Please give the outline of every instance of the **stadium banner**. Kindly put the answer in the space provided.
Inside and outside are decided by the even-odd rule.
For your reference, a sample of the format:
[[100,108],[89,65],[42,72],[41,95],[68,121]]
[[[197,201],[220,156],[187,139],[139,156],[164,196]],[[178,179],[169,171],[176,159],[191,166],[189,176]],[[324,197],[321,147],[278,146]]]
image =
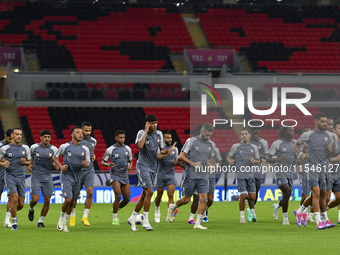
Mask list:
[[6,66],[8,62],[10,62],[14,65],[21,65],[21,49],[19,48],[15,48],[3,47],[5,48],[0,48],[0,65],[2,66]]
[[208,63],[208,67],[222,67],[223,64],[227,64],[228,66],[232,66],[233,62],[233,50],[203,50],[189,49],[188,48],[187,53],[190,58],[191,62],[193,63],[194,67],[202,67]]
[[[115,199],[114,193],[111,187],[95,187],[93,197],[93,203],[113,203]],[[279,201],[282,197],[282,193],[280,189],[273,186],[261,186],[259,193],[258,201]],[[224,187],[216,187],[214,193],[214,202],[223,201],[238,201],[238,191],[236,186],[228,187],[227,200],[224,200],[225,192]],[[63,200],[61,188],[54,188],[54,194],[51,198],[51,204],[61,204],[65,200]],[[130,202],[137,202],[142,192],[142,188],[138,187],[131,187],[131,197]],[[290,200],[295,201],[301,201],[301,186],[294,186]],[[84,188],[80,191],[80,196],[77,203],[84,203],[86,198],[86,189]],[[7,192],[5,188],[0,201],[0,204],[6,204],[8,200]],[[174,199],[175,201],[182,197],[181,189],[177,186],[174,195]],[[30,192],[30,188],[27,187],[25,197],[25,204],[29,204],[30,199],[31,197]],[[163,203],[168,201],[167,193],[164,191],[162,199]],[[43,197],[40,192],[40,197],[38,203],[43,203]],[[153,203],[157,195],[155,191],[151,200]],[[332,193],[332,200],[334,196]],[[156,191],[156,188],[153,189]]]

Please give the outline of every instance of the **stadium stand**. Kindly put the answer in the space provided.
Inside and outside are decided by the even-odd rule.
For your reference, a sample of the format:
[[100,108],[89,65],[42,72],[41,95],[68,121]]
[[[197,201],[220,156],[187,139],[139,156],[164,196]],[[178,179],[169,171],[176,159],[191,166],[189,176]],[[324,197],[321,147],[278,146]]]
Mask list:
[[0,28],[0,39],[4,45],[17,44],[22,44],[26,50],[36,50],[41,69],[73,69],[84,70],[89,69],[112,70],[119,69],[142,70],[150,72],[161,69],[166,70],[175,69],[168,53],[173,52],[182,52],[184,47],[193,47],[193,43],[182,19],[179,13],[171,13],[164,8],[129,8],[125,5],[112,4],[103,8],[98,4],[90,2],[69,2],[62,4],[50,2],[12,2],[6,1],[10,6],[0,14],[0,19],[3,24]]

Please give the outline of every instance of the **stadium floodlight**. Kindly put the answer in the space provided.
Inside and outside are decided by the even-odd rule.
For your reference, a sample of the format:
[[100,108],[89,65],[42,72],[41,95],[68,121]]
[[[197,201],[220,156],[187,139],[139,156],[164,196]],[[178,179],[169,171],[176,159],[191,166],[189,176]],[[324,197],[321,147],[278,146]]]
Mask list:
[[176,3],[177,8],[180,4],[181,3]]

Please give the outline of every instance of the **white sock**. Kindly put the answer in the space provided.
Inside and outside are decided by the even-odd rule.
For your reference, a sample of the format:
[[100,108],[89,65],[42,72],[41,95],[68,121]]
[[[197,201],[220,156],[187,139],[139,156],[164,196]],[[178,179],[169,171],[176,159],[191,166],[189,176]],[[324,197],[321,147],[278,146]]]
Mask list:
[[34,207],[30,207],[29,209],[30,211],[34,211],[35,210]]
[[286,212],[287,213],[283,213],[283,217],[286,218],[288,218],[288,213]]
[[314,213],[315,215],[315,219],[317,224],[321,221],[320,214],[320,212],[316,212]]
[[87,218],[89,213],[90,209],[84,209],[84,211],[83,218]]
[[304,209],[307,208],[303,205],[301,205],[297,211],[298,214],[302,214]]
[[113,221],[117,220],[117,213],[113,213]]
[[17,217],[12,218],[14,217],[10,218],[12,219],[12,224],[17,224]]
[[64,218],[65,212],[61,212],[60,219],[61,220],[65,219]]
[[43,221],[45,217],[44,216],[40,216],[39,221],[38,219],[38,223],[43,223]]
[[244,218],[244,211],[240,211],[240,217],[243,218]]
[[196,214],[190,213],[189,220],[187,221],[193,220],[195,215]]
[[196,223],[194,224],[199,225],[200,225],[201,221],[201,220],[203,217],[203,215],[201,214],[197,214],[197,216]]
[[302,213],[304,214],[308,214],[308,212],[314,207],[310,205],[308,206],[304,209]]
[[327,212],[322,212],[321,214],[323,218],[323,220],[325,223],[328,219],[329,221],[327,214]]
[[149,212],[144,212],[144,223],[149,223],[148,218],[148,216]]
[[308,217],[311,218],[313,218],[314,213],[310,212],[312,213],[309,213]]
[[281,206],[278,202],[275,206],[275,209],[278,210]]
[[160,206],[155,206],[155,213],[160,213]]
[[11,212],[6,212],[5,222],[9,222],[11,216]]
[[178,207],[176,203],[171,207],[172,212],[173,211],[175,211]]
[[67,222],[67,221],[70,215],[69,215],[65,213],[64,218],[64,223],[66,226]]
[[70,216],[72,217],[76,217],[75,208],[73,208],[71,213]]
[[134,211],[133,212],[130,218],[133,220],[135,219],[135,218],[138,214],[138,212]]
[[340,210],[338,210],[338,217],[340,220]]
[[255,210],[254,209],[250,209],[250,211],[253,217],[255,214]]

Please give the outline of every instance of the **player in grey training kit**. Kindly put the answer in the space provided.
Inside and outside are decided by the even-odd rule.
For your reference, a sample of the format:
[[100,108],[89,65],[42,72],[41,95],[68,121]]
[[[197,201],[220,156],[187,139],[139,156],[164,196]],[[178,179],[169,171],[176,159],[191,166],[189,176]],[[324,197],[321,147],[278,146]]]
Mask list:
[[[208,199],[206,207],[206,210],[203,217],[203,222],[208,222],[208,209],[212,206],[214,197],[215,187],[215,180],[216,172],[211,172],[209,175],[209,189],[207,195]],[[222,158],[219,150],[216,146],[215,149],[212,154],[213,162],[215,168],[221,165],[222,163]]]
[[[329,185],[330,185],[329,189],[334,192],[335,198],[335,199],[329,202],[328,205],[328,209],[334,208],[340,204],[340,151],[339,149],[335,155],[334,153],[330,159],[330,163],[334,166],[333,167],[331,174],[331,179]],[[337,143],[337,147],[340,148],[340,118],[335,121],[334,131],[338,138]],[[338,220],[338,224],[340,224],[340,213],[339,211]]]
[[42,189],[42,194],[44,198],[44,201],[37,227],[45,227],[43,221],[47,214],[50,206],[50,201],[51,197],[54,193],[54,188],[53,184],[52,171],[56,166],[52,159],[53,155],[55,155],[58,149],[54,146],[50,144],[51,136],[51,132],[48,130],[41,130],[40,135],[41,143],[37,143],[32,145],[30,149],[33,162],[29,165],[29,170],[32,171],[31,180],[31,193],[32,197],[30,202],[30,206],[28,216],[29,220],[32,221],[34,220],[34,206],[38,203],[39,199],[40,192]]
[[[236,175],[238,187],[239,197],[240,223],[246,223],[245,216],[244,218],[245,200],[247,199],[255,202],[256,197],[256,193],[255,180],[254,174],[258,169],[258,164],[260,164],[260,158],[259,151],[257,146],[249,143],[250,134],[248,129],[245,128],[241,130],[241,142],[233,145],[231,149],[227,158],[230,165],[234,165],[236,160]],[[257,221],[255,210],[251,209],[252,219],[253,223]]]
[[175,148],[173,147],[168,150],[164,150],[164,141],[162,133],[157,128],[158,121],[156,115],[150,114],[145,117],[145,129],[138,132],[135,142],[140,150],[138,160],[136,166],[138,181],[138,185],[144,189],[131,216],[127,221],[131,226],[131,231],[138,231],[135,224],[135,218],[138,214],[142,207],[144,206],[144,217],[143,226],[147,231],[154,230],[149,223],[148,217],[153,189],[157,167],[157,152],[160,148],[160,154],[167,154]]
[[[92,126],[90,122],[83,122],[81,126],[82,130],[82,137],[81,144],[86,146],[89,149],[91,157],[90,167],[83,167],[81,171],[81,175],[80,179],[81,187],[84,185],[86,189],[87,196],[85,202],[85,206],[83,216],[81,222],[86,226],[90,226],[88,219],[88,215],[92,204],[93,198],[94,181],[95,177],[95,172],[93,162],[96,158],[94,152],[95,147],[97,144],[97,140],[91,136]],[[70,218],[70,226],[75,226],[75,221],[76,215],[75,210],[77,201],[75,201],[74,207],[71,213]]]
[[[176,148],[167,154],[162,154],[158,150],[157,156],[159,161],[158,162],[157,174],[156,179],[157,195],[155,199],[155,222],[158,223],[160,222],[160,204],[164,189],[166,186],[168,198],[168,206],[174,202],[173,197],[175,190],[177,182],[175,178],[175,165],[179,165],[184,168],[186,167],[178,159],[178,149]],[[171,149],[171,147],[176,145],[177,143],[172,144],[172,135],[168,132],[163,133],[165,145],[164,149],[166,150]]]
[[182,149],[179,159],[185,163],[186,167],[183,174],[184,176],[182,194],[184,194],[181,199],[177,200],[175,204],[169,204],[168,217],[169,222],[174,222],[174,213],[177,208],[190,202],[191,197],[196,189],[199,195],[200,202],[198,207],[198,211],[196,223],[193,229],[208,229],[200,224],[206,209],[207,194],[209,187],[209,175],[210,169],[213,163],[212,154],[215,149],[215,143],[210,140],[212,133],[213,135],[214,128],[211,123],[204,123],[200,131],[200,135],[187,139],[187,140]]
[[10,197],[11,201],[10,212],[11,210],[12,224],[12,230],[18,230],[17,221],[17,210],[21,210],[23,208],[25,199],[26,192],[25,181],[25,165],[29,165],[31,161],[31,154],[28,146],[21,144],[22,136],[22,130],[19,128],[13,128],[11,136],[12,140],[10,144],[1,147],[0,152],[0,161],[4,158],[7,160],[4,162],[0,162],[0,166],[6,167],[5,182],[7,193]]
[[[124,207],[129,203],[130,199],[130,189],[128,173],[131,170],[133,157],[131,149],[129,146],[124,144],[125,140],[125,132],[121,130],[115,131],[115,136],[116,144],[114,144],[107,149],[105,153],[102,161],[102,165],[111,168],[110,178],[110,182],[112,186],[113,190],[115,194],[115,199],[113,205],[113,216],[112,225],[120,225],[119,220],[117,215],[118,211]],[[121,201],[121,194],[123,194],[123,198]],[[108,159],[112,162],[107,163]]]
[[[11,205],[11,201],[9,195],[8,197],[8,201],[6,207],[6,215],[4,225],[4,227],[11,228],[12,226],[10,219],[11,214],[9,210]],[[0,166],[0,199],[3,192],[3,190],[5,186],[5,176],[6,168],[2,166]],[[6,145],[11,143],[12,137],[11,138],[12,129],[7,129],[5,133],[4,140],[0,141],[0,148]],[[6,159],[2,159],[3,163],[7,160]]]
[[[71,133],[72,141],[68,143],[61,145],[57,152],[53,157],[53,160],[57,165],[61,171],[61,181],[62,193],[65,200],[62,206],[61,216],[60,216],[57,228],[60,231],[69,232],[66,223],[73,208],[73,204],[78,198],[80,193],[81,185],[80,181],[81,173],[81,168],[90,166],[90,152],[88,148],[80,143],[82,138],[82,129],[79,127],[75,127],[71,129]],[[64,165],[62,165],[58,158],[63,155],[63,161]]]
[[[308,163],[305,165],[304,169],[308,174],[309,184],[312,190],[311,197],[306,199],[299,209],[294,211],[296,218],[296,222],[298,226],[301,226],[301,221],[303,221],[303,225],[307,225],[307,213],[310,208],[313,207],[315,214],[315,218],[317,225],[317,229],[323,229],[333,227],[336,225],[329,221],[327,214],[326,197],[326,192],[321,192],[321,190],[326,190],[326,184],[325,180],[327,168],[329,167],[328,154],[332,153],[333,149],[332,143],[334,142],[332,133],[326,131],[326,123],[327,119],[325,114],[321,113],[317,113],[314,117],[314,119],[316,126],[313,130],[303,133],[294,145],[294,148],[301,160],[305,160],[307,157],[300,149],[300,145],[306,143],[308,151]],[[321,220],[319,208],[320,206],[322,219]]]
[[274,220],[278,220],[279,216],[278,211],[280,207],[282,207],[283,217],[283,225],[290,225],[289,223],[287,209],[288,211],[288,205],[291,193],[293,189],[293,184],[294,172],[297,172],[296,163],[297,154],[293,147],[296,141],[292,138],[294,138],[294,128],[281,126],[278,135],[280,139],[274,142],[271,147],[268,154],[267,159],[267,163],[274,163],[274,171],[277,187],[281,189],[282,193],[282,197],[279,203],[273,205],[274,212],[273,216]]
[[255,176],[256,196],[256,197],[255,201],[248,200],[248,203],[249,207],[247,210],[247,217],[248,221],[252,221],[252,215],[250,211],[252,209],[254,209],[254,207],[257,201],[260,188],[262,184],[262,159],[266,159],[269,149],[268,142],[264,139],[258,136],[261,134],[259,129],[254,128],[251,131],[250,143],[256,145],[258,148],[260,155],[260,162],[258,170],[254,175]]

